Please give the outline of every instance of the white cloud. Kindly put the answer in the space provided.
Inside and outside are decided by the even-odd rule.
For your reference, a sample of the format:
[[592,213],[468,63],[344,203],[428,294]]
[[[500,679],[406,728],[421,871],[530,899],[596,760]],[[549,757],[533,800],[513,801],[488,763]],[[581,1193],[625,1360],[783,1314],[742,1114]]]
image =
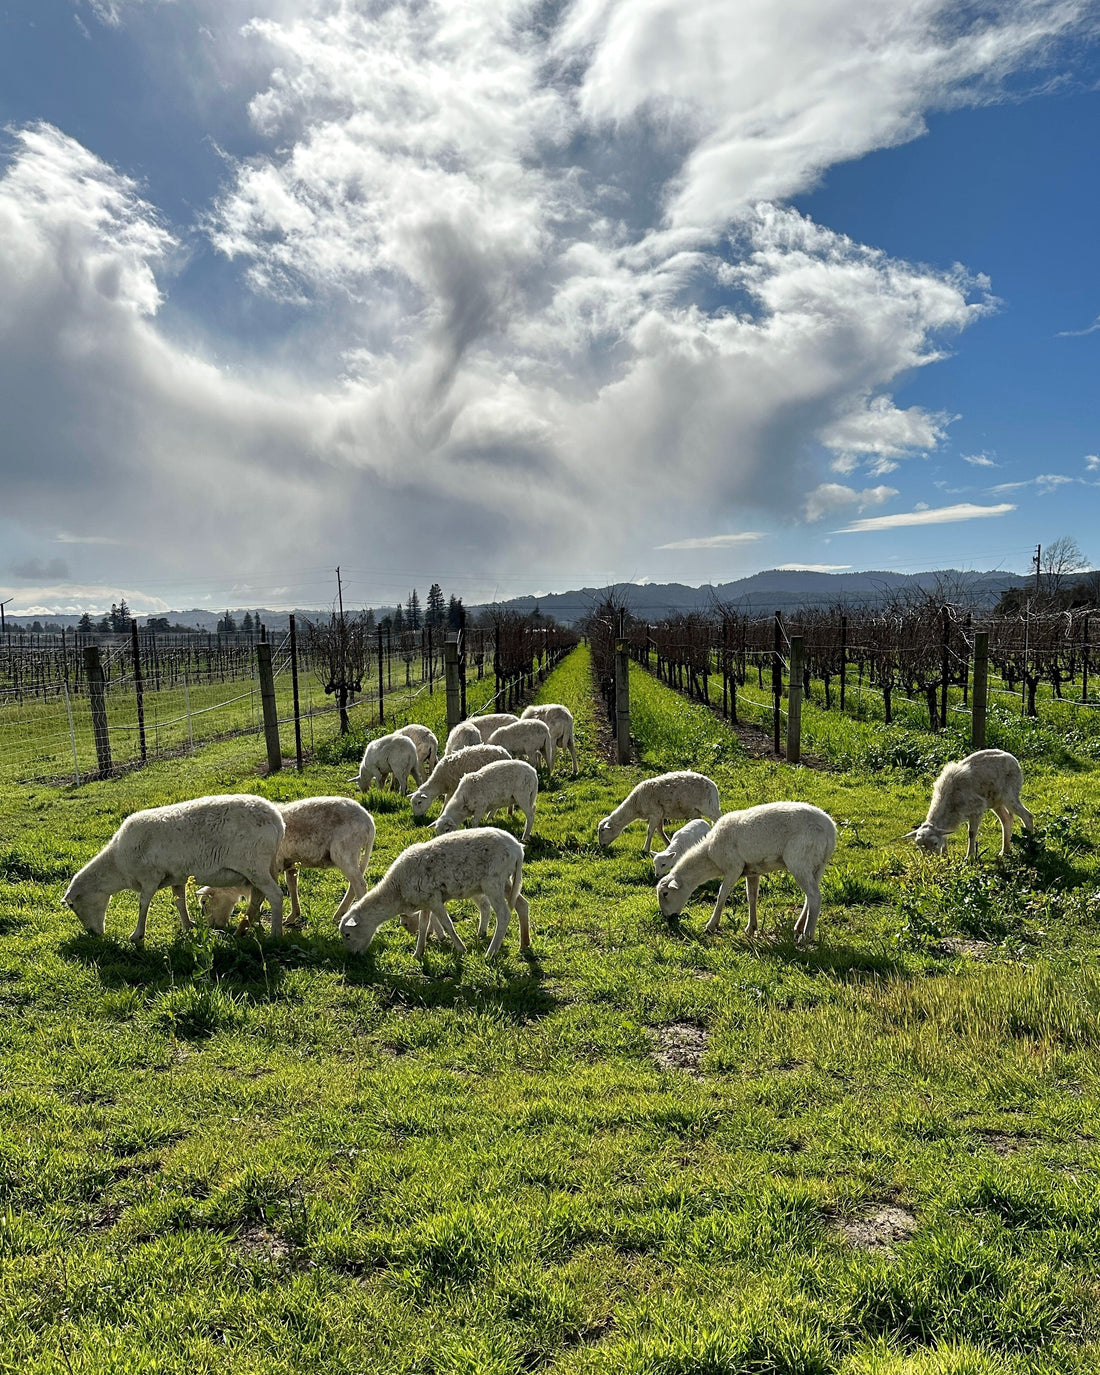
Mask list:
[[801,563],[785,563],[777,566],[776,571],[797,571],[827,573],[837,572],[849,570],[853,565],[847,564],[823,564]]
[[963,461],[971,466],[982,467],[994,467],[999,466],[988,455],[984,453],[969,455],[962,455]]
[[733,547],[741,544],[754,542],[764,537],[762,532],[742,532],[744,533],[716,535],[686,539],[656,546],[657,550],[680,550],[726,548]]
[[807,496],[804,511],[805,520],[812,522],[832,514],[846,506],[856,505],[860,511],[869,506],[880,505],[898,493],[897,489],[882,485],[858,491],[842,484],[828,483],[820,485]]
[[1001,516],[1017,509],[1013,504],[1001,504],[987,507],[964,503],[940,508],[919,508],[911,512],[858,519],[833,533],[863,533],[907,527],[948,523]]
[[998,484],[988,489],[992,494],[1002,494],[1023,489],[1027,487],[1035,487],[1038,495],[1047,495],[1061,487],[1078,480],[1062,474],[1039,474],[1033,478],[1006,483]]
[[159,614],[170,609],[166,602],[137,590],[121,590],[115,587],[69,583],[54,583],[25,588],[5,587],[0,584],[0,600],[13,599],[4,609],[7,616],[80,615],[86,612],[95,616],[106,614],[112,606],[124,600],[135,614]]
[[1091,334],[1100,329],[1100,315],[1088,327],[1078,330],[1062,331],[1057,333],[1056,337],[1062,338],[1077,337],[1083,337]]
[[1087,470],[1092,471],[1100,470],[1100,455],[1087,455],[1084,460]]

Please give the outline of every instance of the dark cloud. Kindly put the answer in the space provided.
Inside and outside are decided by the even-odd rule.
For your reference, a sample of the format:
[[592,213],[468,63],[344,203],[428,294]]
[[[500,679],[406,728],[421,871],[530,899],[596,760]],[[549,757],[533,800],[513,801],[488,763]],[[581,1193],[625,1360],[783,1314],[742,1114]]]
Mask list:
[[30,582],[47,583],[68,581],[72,578],[69,566],[63,559],[55,558],[47,561],[40,559],[32,558],[10,564],[10,573],[17,579]]

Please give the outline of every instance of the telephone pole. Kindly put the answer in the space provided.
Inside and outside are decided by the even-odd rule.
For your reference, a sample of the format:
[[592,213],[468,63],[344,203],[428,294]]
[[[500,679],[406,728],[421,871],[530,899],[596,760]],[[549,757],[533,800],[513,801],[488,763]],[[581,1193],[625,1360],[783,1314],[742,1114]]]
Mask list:
[[1040,591],[1040,571],[1041,549],[1041,544],[1037,544],[1036,553],[1034,557],[1035,569],[1035,595],[1038,596]]
[[12,597],[4,601],[0,601],[0,635],[6,634],[6,624],[4,614],[4,607],[15,599]]

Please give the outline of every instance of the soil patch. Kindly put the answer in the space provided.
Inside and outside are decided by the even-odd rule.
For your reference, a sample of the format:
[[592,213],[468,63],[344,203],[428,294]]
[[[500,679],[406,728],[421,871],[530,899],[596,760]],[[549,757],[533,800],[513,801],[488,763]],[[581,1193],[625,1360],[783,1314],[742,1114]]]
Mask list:
[[655,1042],[654,1059],[662,1069],[683,1071],[697,1078],[701,1077],[698,1068],[707,1046],[708,1034],[706,1029],[696,1023],[680,1022],[656,1028],[654,1032]]
[[944,937],[938,943],[937,948],[939,952],[946,954],[960,954],[976,960],[984,960],[988,959],[993,948],[992,943],[987,941],[954,937]]
[[875,1205],[856,1218],[838,1220],[835,1225],[837,1230],[852,1244],[867,1250],[890,1251],[895,1244],[908,1240],[918,1228],[917,1219],[907,1210],[893,1203],[881,1203]]
[[1032,1138],[1023,1133],[1007,1133],[990,1130],[978,1130],[977,1135],[981,1138],[982,1144],[1002,1156],[1009,1156],[1032,1144]]
[[237,1248],[249,1258],[267,1261],[275,1265],[284,1266],[289,1263],[293,1248],[284,1236],[266,1227],[258,1225],[244,1229],[238,1236],[236,1242]]

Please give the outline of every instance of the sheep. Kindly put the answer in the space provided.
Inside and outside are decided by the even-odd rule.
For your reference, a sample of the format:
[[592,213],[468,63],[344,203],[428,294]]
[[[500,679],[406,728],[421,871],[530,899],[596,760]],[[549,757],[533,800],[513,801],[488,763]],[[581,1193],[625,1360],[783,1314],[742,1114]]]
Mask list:
[[1034,830],[1034,817],[1019,799],[1023,778],[1020,763],[1011,753],[997,749],[986,749],[972,753],[961,761],[947,763],[935,781],[926,820],[901,838],[914,840],[918,847],[928,852],[943,854],[947,847],[947,837],[966,822],[969,835],[967,860],[976,860],[978,834],[982,817],[987,810],[992,810],[1000,821],[1002,832],[1001,856],[1006,852],[1013,830],[1013,813],[1019,817],[1028,831]]
[[436,834],[441,835],[457,830],[467,821],[472,820],[474,827],[479,826],[484,818],[504,806],[508,806],[510,815],[517,806],[524,815],[525,825],[521,840],[525,843],[530,837],[533,826],[539,782],[536,770],[527,762],[512,759],[496,761],[463,776],[434,825]]
[[[375,839],[375,824],[371,814],[353,799],[342,797],[310,797],[279,806],[286,826],[278,852],[278,867],[286,876],[291,904],[290,924],[296,924],[301,917],[297,883],[297,867],[317,869],[337,868],[348,879],[348,887],[334,915],[337,923],[353,901],[366,893],[365,873]],[[224,928],[237,901],[247,894],[241,887],[215,887],[208,885],[199,889],[200,904],[210,926]],[[238,926],[237,934],[241,934],[249,924],[247,915]]]
[[[458,831],[407,847],[394,861],[378,884],[349,908],[338,928],[347,951],[365,951],[380,923],[414,910],[421,912],[415,954],[422,957],[430,928],[438,924],[460,954],[466,950],[447,913],[446,902],[463,898],[486,898],[496,915],[495,929],[486,956],[491,960],[501,949],[513,907],[520,918],[520,949],[527,949],[530,943],[528,903],[522,894],[523,845],[507,832],[489,826],[466,831]],[[479,902],[483,925],[487,924],[484,904]]]
[[748,903],[747,935],[754,936],[757,928],[756,909],[760,875],[786,869],[802,888],[806,899],[794,928],[798,946],[809,945],[814,939],[821,903],[820,881],[824,869],[836,846],[836,826],[826,812],[802,802],[774,802],[724,814],[704,838],[695,844],[657,884],[659,907],[665,917],[678,915],[700,883],[720,877],[721,884],[714,910],[705,930],[716,933],[729,893],[740,877],[745,877]]
[[449,733],[445,744],[444,755],[450,755],[461,749],[485,743],[482,738],[481,733],[475,723],[469,720],[465,720],[456,725]]
[[578,769],[574,732],[574,718],[568,708],[560,704],[539,704],[530,706],[524,709],[521,719],[536,719],[544,721],[551,730],[555,753],[560,749],[568,748],[572,761],[572,776],[577,777]]
[[410,773],[414,778],[418,787],[422,781],[418,759],[417,745],[406,735],[396,733],[383,736],[369,742],[364,752],[358,775],[350,779],[365,793],[376,780],[381,787],[388,778],[392,779],[393,787],[403,795],[407,795],[407,781]]
[[419,723],[410,723],[394,731],[395,735],[404,735],[412,740],[417,749],[418,762],[422,771],[422,777],[427,776],[435,766],[439,756],[438,739],[429,727]]
[[523,757],[528,759],[532,765],[536,765],[540,753],[544,757],[548,773],[552,771],[554,754],[553,738],[550,729],[545,722],[530,719],[513,722],[500,727],[491,734],[489,743],[502,746],[515,758]]
[[689,822],[674,833],[669,842],[668,848],[653,855],[655,877],[659,879],[671,871],[678,859],[707,834],[710,829],[710,823],[701,817]]
[[138,945],[144,941],[149,904],[158,889],[172,887],[184,934],[191,928],[186,901],[186,882],[192,875],[198,883],[219,886],[247,884],[251,891],[249,918],[257,918],[263,898],[270,903],[272,936],[281,936],[283,896],[278,881],[278,852],[285,828],[283,815],[275,804],[252,795],[215,795],[136,812],[123,822],[107,845],[75,875],[62,899],[90,933],[103,936],[109,896],[126,888],[139,892],[139,918],[131,939]]
[[513,724],[521,718],[510,712],[497,712],[468,718],[467,724],[471,724],[477,728],[481,737],[482,743],[488,743],[494,731],[506,725]]
[[658,835],[667,847],[670,842],[663,825],[668,820],[704,817],[712,821],[717,820],[720,810],[717,788],[713,781],[701,774],[690,771],[677,771],[641,781],[614,811],[599,823],[597,836],[600,846],[607,846],[629,825],[639,819],[646,819],[648,827],[644,851],[649,854],[654,835]]
[[412,814],[416,817],[423,817],[435,798],[442,797],[446,801],[457,787],[461,778],[467,773],[473,772],[492,762],[511,758],[508,751],[497,745],[478,745],[467,747],[441,757],[431,775],[411,797]]

